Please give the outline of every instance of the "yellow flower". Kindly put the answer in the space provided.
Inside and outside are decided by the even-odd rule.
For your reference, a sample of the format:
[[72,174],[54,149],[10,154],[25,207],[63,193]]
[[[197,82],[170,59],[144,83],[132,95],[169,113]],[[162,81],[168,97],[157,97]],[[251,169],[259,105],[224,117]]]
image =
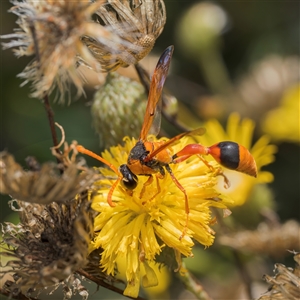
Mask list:
[[[95,220],[95,238],[90,247],[90,251],[99,248],[103,249],[100,261],[101,268],[109,274],[115,274],[117,260],[121,258],[126,261],[126,272],[127,286],[123,295],[137,297],[139,292],[140,284],[144,287],[150,287],[158,284],[157,276],[151,265],[162,251],[163,246],[174,249],[176,258],[181,254],[187,257],[193,257],[192,249],[195,240],[206,247],[211,245],[214,240],[214,233],[210,226],[213,222],[210,207],[226,208],[230,201],[227,197],[216,190],[217,174],[207,167],[196,155],[183,162],[171,166],[174,175],[185,189],[188,195],[190,211],[188,225],[186,223],[185,199],[181,190],[177,187],[168,173],[161,179],[154,180],[151,184],[147,186],[141,198],[141,192],[147,179],[147,176],[139,176],[137,188],[131,192],[127,191],[119,184],[113,194],[112,199],[116,206],[112,207],[107,203],[107,198],[111,185],[116,181],[116,176],[111,170],[101,169],[102,174],[107,178],[97,182],[99,188],[98,193],[94,196],[92,208],[100,213]],[[125,146],[110,147],[110,152],[106,151],[102,154],[103,158],[116,167],[126,163],[128,154],[136,143],[135,139],[124,138]],[[188,144],[189,138],[183,138],[170,150],[175,153]],[[146,275],[141,276],[141,268],[143,268]],[[186,232],[181,240],[180,237],[186,228]],[[153,141],[157,140],[152,136]],[[177,262],[180,264],[180,257]]]
[[[160,264],[155,262],[151,262],[150,267],[152,268],[156,275],[158,281],[158,285],[151,287],[148,288],[144,291],[147,295],[146,299],[170,299],[168,288],[170,286],[171,280],[169,269],[167,266],[163,266]],[[119,273],[117,277],[118,278],[124,281],[127,280],[125,276],[127,267],[127,263],[124,259],[120,258],[117,262],[118,270]],[[141,270],[141,276],[147,275],[146,274],[145,270]]]
[[247,148],[255,159],[257,166],[258,174],[257,178],[254,178],[242,173],[230,170],[224,170],[224,173],[228,178],[230,182],[230,187],[226,189],[220,179],[218,186],[219,191],[228,195],[234,200],[234,206],[238,206],[244,204],[253,188],[254,184],[273,182],[273,176],[270,172],[261,170],[263,166],[270,164],[275,159],[274,154],[277,150],[276,146],[269,144],[269,137],[265,135],[263,136],[251,147],[252,138],[255,125],[251,119],[243,119],[242,121],[237,113],[232,113],[228,119],[226,131],[217,120],[213,119],[206,122],[204,126],[208,132],[197,140],[206,146],[210,146],[218,142],[229,140],[240,144]]
[[283,141],[300,142],[300,125],[299,121],[300,113],[300,107],[299,103],[300,93],[300,85],[298,84],[288,89],[285,93],[282,99],[280,107],[274,109],[269,112],[263,122],[262,126],[263,130],[271,136],[274,140],[279,141]]

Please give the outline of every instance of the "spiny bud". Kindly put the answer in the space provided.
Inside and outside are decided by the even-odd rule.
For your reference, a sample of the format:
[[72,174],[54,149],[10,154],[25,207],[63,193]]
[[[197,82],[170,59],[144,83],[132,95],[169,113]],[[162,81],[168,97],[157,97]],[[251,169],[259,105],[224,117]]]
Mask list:
[[115,73],[109,73],[105,83],[95,94],[92,106],[92,115],[94,127],[100,137],[101,145],[107,147],[120,143],[124,137],[128,135],[134,137],[138,137],[143,121],[147,97],[145,94],[143,86],[139,83],[128,78]]

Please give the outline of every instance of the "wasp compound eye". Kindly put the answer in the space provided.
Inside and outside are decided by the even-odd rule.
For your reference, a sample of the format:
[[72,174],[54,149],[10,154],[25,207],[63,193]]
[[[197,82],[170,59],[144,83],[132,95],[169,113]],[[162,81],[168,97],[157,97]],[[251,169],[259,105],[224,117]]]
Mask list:
[[121,173],[123,176],[122,180],[122,184],[126,189],[131,190],[135,189],[138,183],[138,179],[136,175],[133,173],[131,171],[126,164],[122,164],[119,169]]

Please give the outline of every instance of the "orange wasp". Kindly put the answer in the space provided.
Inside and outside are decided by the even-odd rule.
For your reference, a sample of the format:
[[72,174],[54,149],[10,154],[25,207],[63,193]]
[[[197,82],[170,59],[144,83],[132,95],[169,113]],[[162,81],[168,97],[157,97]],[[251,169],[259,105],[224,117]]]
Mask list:
[[[186,146],[178,152],[172,155],[168,149],[184,136],[193,136],[202,135],[206,132],[204,128],[200,128],[190,131],[182,133],[166,141],[162,141],[154,142],[147,139],[150,130],[157,136],[160,126],[160,120],[161,96],[164,83],[166,79],[169,68],[174,47],[170,45],[163,53],[158,62],[151,80],[146,110],[144,120],[139,138],[136,144],[131,150],[128,157],[127,163],[122,165],[118,169],[98,155],[86,149],[80,145],[77,146],[77,150],[82,153],[93,157],[99,160],[111,168],[118,175],[118,179],[114,183],[110,189],[107,200],[110,206],[116,206],[112,201],[112,194],[120,181],[124,188],[131,191],[135,189],[138,183],[138,176],[149,176],[148,180],[145,182],[141,192],[140,199],[146,187],[152,183],[154,174],[156,179],[161,178],[168,172],[176,186],[183,192],[185,199],[185,207],[187,218],[185,229],[187,228],[188,216],[189,212],[188,197],[184,188],[176,178],[173,173],[170,164],[180,163],[193,155],[198,155],[200,158],[209,168],[214,169],[206,160],[202,158],[202,155],[210,155],[221,165],[227,168],[241,172],[256,177],[257,171],[255,160],[246,148],[236,143],[229,141],[221,142],[208,147],[198,144],[190,144]],[[230,183],[220,170],[218,174],[224,176],[226,184]]]

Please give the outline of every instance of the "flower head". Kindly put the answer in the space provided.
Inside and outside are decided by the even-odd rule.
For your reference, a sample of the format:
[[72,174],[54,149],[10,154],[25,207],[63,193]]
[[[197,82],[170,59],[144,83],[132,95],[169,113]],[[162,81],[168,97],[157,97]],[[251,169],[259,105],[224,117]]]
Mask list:
[[[268,112],[262,124],[263,130],[271,136],[273,140],[278,141],[288,141],[298,143],[300,142],[300,130],[299,126],[300,108],[299,103],[300,85],[298,84],[286,90],[286,91],[281,101],[281,105],[278,107]],[[280,120],[280,122],[277,121]]]
[[228,170],[224,170],[225,175],[229,178],[231,185],[228,189],[224,189],[222,182],[219,183],[219,190],[223,193],[225,193],[231,197],[234,201],[234,205],[242,205],[247,199],[254,185],[260,183],[267,183],[273,181],[273,176],[270,172],[261,170],[263,166],[270,164],[275,159],[274,155],[277,149],[275,145],[270,145],[268,136],[262,136],[251,148],[251,143],[255,124],[251,119],[245,119],[241,120],[238,114],[234,113],[229,116],[227,124],[226,131],[218,121],[214,119],[207,121],[204,125],[208,132],[198,140],[203,144],[209,146],[223,140],[228,140],[236,142],[242,145],[248,149],[256,161],[258,173],[257,179],[239,172]]
[[94,29],[94,34],[98,32],[97,29],[101,31],[100,26],[96,29],[97,24],[90,23],[91,15],[103,1],[98,2],[92,5],[86,1],[60,1],[46,0],[40,1],[28,0],[23,2],[15,1],[11,2],[15,5],[10,11],[16,14],[19,18],[17,23],[20,27],[16,33],[7,35],[1,37],[15,39],[8,43],[4,44],[4,48],[18,47],[14,51],[17,56],[28,56],[35,55],[36,57],[24,70],[19,76],[25,79],[24,84],[30,81],[33,83],[33,97],[42,98],[45,93],[50,93],[55,86],[57,85],[62,95],[62,99],[70,81],[76,85],[79,93],[83,93],[82,86],[82,82],[76,70],[76,57],[79,53],[90,63],[96,65],[91,56],[88,52],[86,47],[81,43],[79,39],[81,35],[91,33]]
[[[47,162],[41,165],[37,162],[35,162],[36,169],[24,170],[21,165],[17,163],[12,155],[4,151],[0,153],[0,193],[9,195],[21,201],[42,204],[49,204],[54,201],[58,203],[66,203],[77,195],[86,190],[91,186],[94,181],[98,179],[100,175],[90,169],[84,167],[84,163],[81,161],[74,161],[65,166],[51,162]],[[84,168],[85,172],[81,172]],[[64,170],[63,174],[60,172]]]
[[[60,285],[64,287],[65,295],[64,299],[68,299],[67,294],[71,295],[78,292],[83,292],[80,280],[74,273],[79,269],[83,268],[87,265],[88,245],[92,237],[92,228],[94,213],[91,209],[87,193],[84,193],[72,200],[67,204],[60,204],[53,202],[47,205],[37,204],[15,200],[14,203],[17,203],[18,208],[12,208],[19,211],[21,223],[17,225],[7,223],[2,226],[2,232],[3,236],[1,256],[8,256],[10,260],[5,267],[1,263],[1,270],[0,275],[7,274],[11,274],[13,281],[9,281],[5,282],[5,289],[12,295],[17,295],[20,291],[26,295],[40,292],[44,289],[50,288],[50,292],[55,289]],[[88,294],[84,287],[84,293]]]
[[276,226],[267,222],[261,222],[255,230],[243,230],[226,234],[220,237],[218,241],[221,244],[245,253],[252,253],[264,255],[275,258],[279,258],[287,255],[287,249],[300,249],[300,224],[294,220],[290,220],[282,224],[276,224]]
[[[95,228],[96,236],[90,247],[91,251],[98,248],[103,249],[100,261],[101,267],[109,274],[114,274],[117,260],[121,257],[126,260],[126,276],[128,284],[123,294],[134,297],[138,296],[140,284],[145,287],[157,285],[157,277],[150,265],[162,251],[163,247],[173,248],[175,252],[188,257],[192,256],[192,249],[195,240],[206,247],[212,245],[214,238],[214,233],[210,226],[212,220],[210,207],[226,208],[229,200],[216,190],[217,176],[196,156],[179,164],[171,166],[174,176],[186,190],[189,200],[190,213],[188,223],[186,224],[185,198],[181,190],[177,187],[168,173],[161,179],[155,178],[151,184],[144,186],[148,178],[144,176],[138,176],[138,184],[135,190],[129,193],[119,184],[113,194],[113,201],[117,204],[114,208],[108,205],[107,198],[111,185],[115,182],[116,176],[111,170],[101,169],[102,174],[107,178],[98,182],[99,189],[93,200],[92,208],[100,213],[95,220]],[[110,152],[106,151],[101,156],[116,167],[126,162],[130,151],[136,143],[135,139],[125,138],[125,146],[110,147]],[[177,151],[188,143],[189,138],[183,138],[171,150]],[[147,274],[141,278],[140,274],[142,265]],[[186,233],[181,240],[180,237],[186,228]],[[153,137],[153,142],[157,140]]]
[[117,72],[108,73],[108,74],[104,85],[100,87],[96,93],[95,93],[91,109],[94,127],[101,140],[101,145],[107,147],[118,144],[125,135],[125,133],[131,132],[132,136],[138,136],[143,122],[143,117],[146,105],[146,101],[147,97],[145,93],[142,84],[131,79],[118,74]]
[[105,4],[98,9],[96,13],[103,23],[115,33],[123,42],[113,51],[105,46],[105,42],[96,40],[87,36],[82,37],[83,44],[86,44],[93,55],[101,64],[102,69],[106,71],[113,71],[120,67],[126,67],[132,64],[135,64],[147,55],[152,49],[156,40],[163,30],[166,20],[166,12],[163,0],[141,0],[136,3],[133,1],[125,1],[115,0]]
[[27,161],[30,171],[25,171],[8,152],[0,152],[0,193],[7,194],[18,199],[10,201],[11,210],[19,212],[20,221],[18,225],[7,222],[1,225],[2,233],[0,247],[1,260],[0,265],[0,276],[4,284],[1,290],[13,297],[25,297],[29,295],[37,294],[46,289],[51,293],[60,286],[64,288],[64,299],[69,299],[74,294],[78,293],[86,300],[89,293],[81,283],[81,275],[86,276],[87,271],[99,285],[107,286],[117,280],[99,271],[98,260],[94,259],[96,253],[89,253],[89,245],[93,235],[93,224],[95,213],[91,208],[91,195],[88,191],[94,181],[104,177],[100,173],[86,167],[83,161],[75,159],[77,154],[74,150],[75,142],[69,146],[65,141],[63,152],[56,153],[57,146],[52,148],[52,152],[60,161],[59,165],[49,161],[40,165],[32,156]]
[[296,263],[294,268],[288,267],[280,263],[276,263],[274,272],[277,274],[273,277],[265,274],[264,278],[270,285],[267,292],[257,300],[288,299],[298,299],[299,297],[300,273],[299,275],[300,261],[300,253],[292,252],[294,255],[294,260]]
[[[28,56],[35,55],[35,59],[18,76],[25,79],[24,84],[32,81],[33,89],[32,97],[43,98],[45,94],[50,94],[55,87],[58,87],[60,94],[60,100],[63,101],[65,92],[69,92],[69,87],[70,83],[75,84],[79,95],[83,92],[83,79],[78,68],[78,64],[83,64],[92,68],[97,71],[106,67],[101,67],[99,61],[99,57],[94,57],[96,51],[90,51],[95,43],[97,46],[97,50],[106,55],[112,54],[125,44],[127,48],[137,51],[139,47],[129,43],[123,39],[121,35],[115,34],[112,28],[103,26],[98,21],[92,21],[92,17],[103,4],[105,0],[98,0],[94,2],[82,0],[74,1],[64,0],[60,1],[46,0],[39,1],[31,0],[21,1],[13,0],[14,7],[11,8],[11,12],[15,13],[19,18],[17,22],[20,28],[15,33],[2,36],[2,38],[8,38],[13,40],[4,44],[4,48],[15,48],[15,52],[17,56]],[[89,40],[88,44],[82,40],[83,36],[85,40]]]
[[[293,103],[293,100],[280,100],[284,97],[289,96],[289,92],[295,85],[299,84],[299,74],[300,70],[299,57],[295,56],[290,56],[284,57],[277,55],[271,54],[258,61],[251,66],[248,72],[239,78],[235,87],[235,95],[233,95],[232,108],[237,109],[242,115],[246,115],[257,122],[260,122],[265,114],[273,110],[279,105],[281,101],[285,108],[290,105],[287,102]],[[270,130],[266,131],[266,133],[273,137],[272,132],[277,128],[281,130],[281,124],[287,125],[285,121],[280,124],[276,123],[275,127],[272,123]],[[294,97],[290,92],[291,97],[296,98],[295,103],[299,110],[298,101],[299,97],[297,93]],[[295,118],[291,117],[286,121],[290,122]],[[295,114],[295,112],[289,111],[287,115],[291,113]],[[285,135],[290,137],[290,134]]]

